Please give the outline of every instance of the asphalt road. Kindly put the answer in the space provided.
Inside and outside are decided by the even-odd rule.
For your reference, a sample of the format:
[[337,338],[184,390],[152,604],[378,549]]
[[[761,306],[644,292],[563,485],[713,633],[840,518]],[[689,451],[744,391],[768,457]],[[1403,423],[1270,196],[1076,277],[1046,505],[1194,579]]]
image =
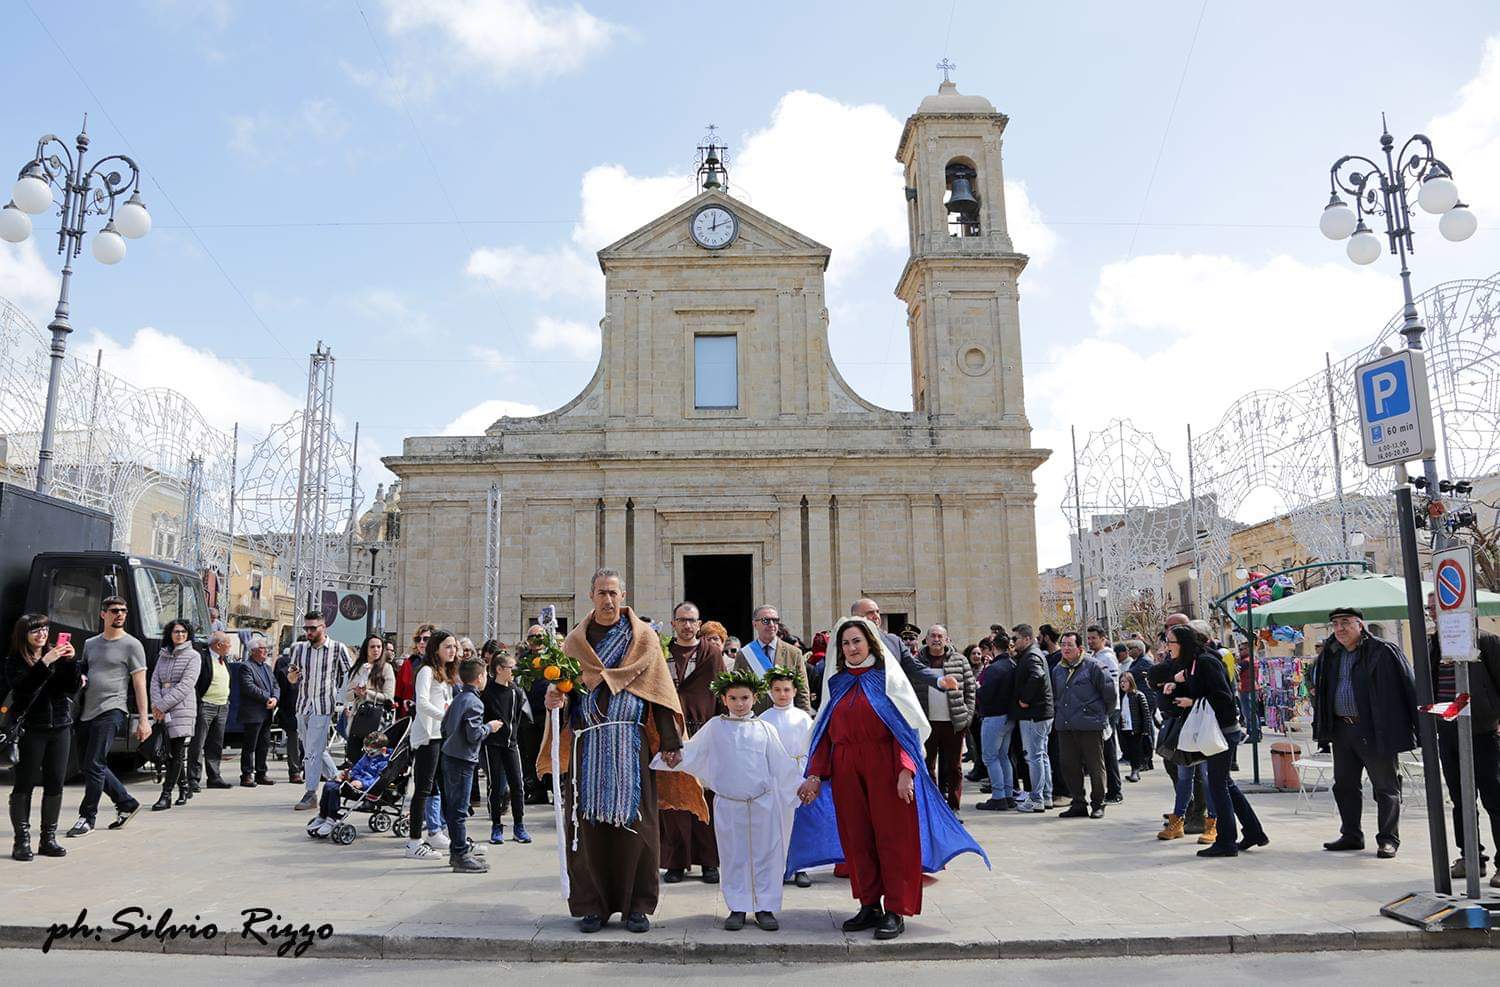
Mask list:
[[1052,984],[1135,983],[1245,985],[1351,982],[1395,984],[1479,984],[1494,981],[1497,957],[1488,949],[1460,950],[1390,951],[1098,959],[784,965],[751,964],[713,967],[711,974],[701,965],[512,964],[420,961],[168,956],[76,950],[0,950],[0,965],[9,983],[108,983],[112,985],[219,982],[279,984],[366,985],[394,977],[408,980],[415,975],[430,983],[476,981],[506,969],[539,983],[584,982],[607,979],[610,983],[648,984],[700,982],[710,974],[715,983],[764,984],[770,975],[784,985],[813,985],[853,976],[865,985],[929,983],[994,985],[998,979],[1034,978]]

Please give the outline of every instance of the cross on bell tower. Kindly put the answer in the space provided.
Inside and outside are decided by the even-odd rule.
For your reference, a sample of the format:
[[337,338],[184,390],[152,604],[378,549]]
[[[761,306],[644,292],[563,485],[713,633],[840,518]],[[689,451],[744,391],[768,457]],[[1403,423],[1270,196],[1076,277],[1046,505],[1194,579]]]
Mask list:
[[951,63],[946,56],[935,67],[943,72],[943,84],[950,84],[950,79],[949,75],[951,71],[956,71],[958,67],[955,63]]

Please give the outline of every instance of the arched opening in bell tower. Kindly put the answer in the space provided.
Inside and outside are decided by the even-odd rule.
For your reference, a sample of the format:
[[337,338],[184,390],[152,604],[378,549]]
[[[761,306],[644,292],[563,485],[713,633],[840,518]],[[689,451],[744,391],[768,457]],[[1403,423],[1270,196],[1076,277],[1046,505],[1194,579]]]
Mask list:
[[962,157],[951,160],[945,167],[945,208],[950,236],[958,238],[977,237],[981,235],[980,212],[980,202],[977,191],[977,170],[972,162]]

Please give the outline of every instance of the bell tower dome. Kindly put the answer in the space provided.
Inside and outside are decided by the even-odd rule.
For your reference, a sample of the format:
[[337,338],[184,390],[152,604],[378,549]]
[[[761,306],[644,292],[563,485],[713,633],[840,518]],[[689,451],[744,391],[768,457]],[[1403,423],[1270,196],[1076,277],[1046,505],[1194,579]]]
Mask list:
[[1029,445],[1029,426],[1024,413],[1017,281],[1028,259],[1015,251],[1007,228],[1002,160],[1002,136],[1008,119],[983,97],[962,95],[946,75],[954,66],[943,61],[944,79],[936,94],[927,96],[905,123],[896,154],[904,169],[911,253],[895,292],[906,303],[910,336],[914,412],[942,424],[1011,428],[1014,434],[1000,437],[1003,444]]

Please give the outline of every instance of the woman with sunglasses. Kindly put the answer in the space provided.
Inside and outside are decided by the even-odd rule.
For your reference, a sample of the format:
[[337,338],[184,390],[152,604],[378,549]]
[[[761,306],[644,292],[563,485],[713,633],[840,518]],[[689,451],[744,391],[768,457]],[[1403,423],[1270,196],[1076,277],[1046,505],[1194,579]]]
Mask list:
[[60,643],[48,648],[49,622],[45,614],[27,612],[14,625],[10,650],[4,662],[0,694],[10,691],[9,706],[23,730],[18,743],[19,755],[13,770],[13,785],[9,806],[14,835],[13,860],[33,860],[30,839],[30,813],[34,789],[39,782],[43,788],[38,852],[44,856],[61,857],[67,852],[56,842],[73,718],[72,699],[82,683],[72,643]]
[[384,711],[394,704],[395,674],[385,657],[386,642],[379,634],[371,634],[365,639],[351,674],[346,695],[346,706],[350,710],[347,734],[346,760],[355,763],[363,754],[365,737],[380,726]]
[[[162,811],[173,807],[172,792],[185,770],[186,748],[195,731],[197,710],[196,683],[201,670],[202,658],[192,644],[192,626],[185,620],[175,619],[167,622],[163,629],[163,645],[150,679],[149,694],[152,718],[165,730],[168,745],[169,761],[161,796],[152,807],[152,811]],[[175,805],[186,805],[186,794],[180,794]]]

